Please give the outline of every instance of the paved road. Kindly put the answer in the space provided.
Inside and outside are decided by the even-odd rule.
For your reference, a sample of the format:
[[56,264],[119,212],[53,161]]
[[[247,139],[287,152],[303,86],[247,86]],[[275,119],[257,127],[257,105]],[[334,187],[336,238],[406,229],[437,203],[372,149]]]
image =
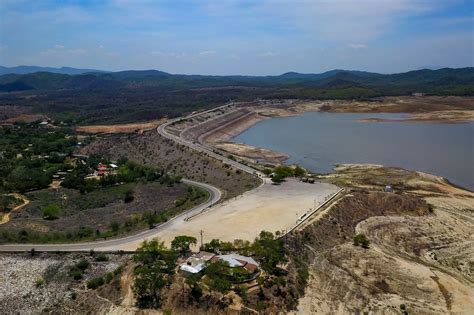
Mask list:
[[252,168],[237,161],[235,161],[224,156],[214,152],[213,150],[202,144],[197,142],[193,142],[187,141],[178,136],[173,135],[166,130],[166,126],[167,127],[175,122],[179,121],[183,119],[187,119],[192,118],[196,116],[230,106],[234,103],[232,103],[225,105],[209,110],[190,115],[183,118],[178,118],[170,120],[163,124],[157,127],[157,132],[164,137],[170,139],[183,145],[187,146],[196,151],[205,153],[212,157],[216,159],[232,166],[235,168],[256,176],[265,181],[266,177],[263,173]]
[[208,191],[210,195],[209,199],[204,203],[189,210],[152,229],[141,232],[137,234],[121,238],[108,240],[84,243],[62,244],[18,244],[0,245],[0,251],[28,251],[33,248],[39,251],[88,251],[92,249],[95,251],[107,251],[127,247],[127,244],[137,244],[141,241],[155,237],[160,232],[171,227],[181,221],[183,221],[188,217],[198,213],[211,206],[220,200],[222,194],[220,190],[215,187],[210,185],[189,180],[183,179],[183,183],[194,185],[202,188]]
[[[210,197],[208,201],[181,214],[158,226],[153,229],[147,230],[134,235],[116,239],[83,243],[61,244],[16,244],[0,245],[0,252],[17,251],[28,251],[33,248],[39,251],[88,251],[92,249],[95,251],[106,251],[132,247],[144,240],[155,237],[158,233],[184,220],[189,217],[199,213],[219,201],[222,195],[219,189],[213,186],[203,183],[183,179],[183,182],[201,187],[210,193]],[[178,118],[169,121],[161,125],[157,128],[157,132],[163,136],[197,151],[205,153],[214,158],[250,174],[257,176],[265,182],[267,177],[262,173],[256,170],[238,162],[216,153],[207,147],[199,143],[195,143],[184,140],[167,132],[165,128],[171,124],[183,118]],[[187,116],[183,117],[187,119],[233,105],[233,102],[219,107]]]

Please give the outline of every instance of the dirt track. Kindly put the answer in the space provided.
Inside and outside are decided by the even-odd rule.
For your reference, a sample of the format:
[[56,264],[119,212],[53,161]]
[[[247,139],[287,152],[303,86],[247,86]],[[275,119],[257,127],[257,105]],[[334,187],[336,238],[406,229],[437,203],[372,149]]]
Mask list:
[[7,223],[10,221],[11,215],[14,212],[19,210],[30,203],[30,201],[20,194],[14,193],[15,194],[10,194],[12,195],[18,199],[21,199],[23,203],[15,207],[8,213],[4,214],[0,220],[0,225]]

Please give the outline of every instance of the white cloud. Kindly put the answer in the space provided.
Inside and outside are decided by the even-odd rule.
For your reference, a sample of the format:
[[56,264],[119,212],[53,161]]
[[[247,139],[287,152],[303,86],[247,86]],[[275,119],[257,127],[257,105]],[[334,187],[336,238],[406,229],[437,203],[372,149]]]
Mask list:
[[198,55],[202,57],[214,55],[218,54],[217,53],[217,52],[213,50],[208,50],[204,51],[199,52],[199,54]]
[[57,44],[52,47],[56,50],[61,50],[65,48],[65,46],[63,45]]
[[275,52],[269,51],[259,54],[260,57],[264,57],[268,58],[275,57],[279,55],[280,54]]
[[77,49],[71,49],[67,50],[68,53],[73,54],[85,54],[88,52],[84,49],[79,48]]
[[365,44],[357,44],[351,43],[347,45],[349,46],[347,47],[349,47],[355,50],[364,49],[368,48],[367,47],[367,45]]
[[188,56],[188,54],[184,52],[177,53],[175,52],[170,52],[156,51],[153,51],[149,52],[149,55],[152,55],[164,58],[175,58],[179,59],[180,58],[184,58]]

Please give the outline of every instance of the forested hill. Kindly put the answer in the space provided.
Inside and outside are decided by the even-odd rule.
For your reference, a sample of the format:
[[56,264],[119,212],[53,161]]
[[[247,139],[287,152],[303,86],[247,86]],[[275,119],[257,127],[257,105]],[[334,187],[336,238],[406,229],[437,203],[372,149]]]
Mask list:
[[[29,90],[105,90],[126,88],[130,89],[148,87],[170,90],[181,90],[202,88],[231,86],[265,88],[295,89],[326,90],[331,91],[351,88],[360,92],[364,95],[400,95],[417,92],[446,95],[474,95],[474,67],[456,69],[448,68],[436,70],[419,70],[396,74],[382,74],[359,71],[334,70],[318,74],[306,74],[290,72],[277,76],[220,76],[198,75],[184,75],[172,74],[156,70],[108,72],[93,72],[81,73],[81,69],[66,68],[62,73],[45,72],[45,71],[21,74],[10,73],[0,76],[0,91],[5,92]],[[78,74],[65,74],[69,72]]]

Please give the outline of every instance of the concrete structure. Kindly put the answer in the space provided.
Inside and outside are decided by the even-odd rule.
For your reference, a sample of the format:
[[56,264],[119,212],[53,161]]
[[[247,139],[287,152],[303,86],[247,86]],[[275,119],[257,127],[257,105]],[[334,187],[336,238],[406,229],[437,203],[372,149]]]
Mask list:
[[216,256],[214,253],[204,252],[206,251],[202,251],[200,252],[195,254],[188,258],[185,263],[181,264],[179,268],[181,270],[190,273],[194,274],[198,273],[204,269],[205,269],[207,262],[212,259]]
[[211,259],[212,262],[223,261],[227,262],[231,268],[240,267],[244,268],[245,269],[251,273],[255,272],[259,267],[259,265],[253,258],[236,254],[229,254],[227,255],[220,255],[216,256]]
[[185,263],[181,264],[179,268],[181,270],[193,274],[199,273],[206,268],[208,263],[214,263],[220,261],[227,262],[231,268],[241,267],[248,271],[248,272],[253,273],[259,269],[259,265],[253,258],[236,254],[218,255],[211,253],[202,251],[195,254],[188,258]]

